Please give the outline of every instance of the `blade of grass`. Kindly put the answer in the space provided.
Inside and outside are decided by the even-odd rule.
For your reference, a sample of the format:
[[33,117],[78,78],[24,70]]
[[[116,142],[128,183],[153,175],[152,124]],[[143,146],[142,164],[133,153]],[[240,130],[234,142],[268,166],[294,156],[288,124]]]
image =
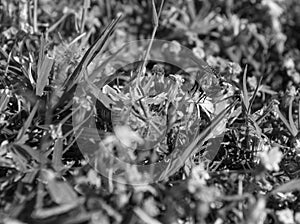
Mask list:
[[5,110],[7,105],[9,101],[9,99],[8,95],[4,93],[3,95],[1,92],[2,95],[0,99],[0,114]]
[[88,66],[92,60],[96,57],[96,55],[100,53],[104,50],[104,46],[106,46],[108,38],[110,37],[119,21],[120,20],[122,15],[120,13],[102,33],[99,37],[86,52],[81,60],[71,75],[64,81],[63,88],[63,93],[59,100],[54,107],[54,109],[58,108],[60,106],[66,101],[72,97],[74,92],[76,89],[76,84],[79,79],[81,74],[82,74],[82,69]]
[[250,101],[249,107],[247,112],[248,114],[251,113],[251,109],[257,94],[262,80],[262,76],[259,80],[259,82],[257,84],[256,88]]
[[300,99],[298,102],[298,127],[300,130]]
[[135,213],[140,219],[143,223],[154,224],[163,224],[160,222],[156,220],[158,219],[155,219],[147,214],[144,210],[139,207],[135,207],[134,210]]
[[13,146],[14,147],[17,149],[18,148],[22,148],[29,156],[30,154],[30,157],[40,163],[44,163],[49,160],[40,152],[41,151],[36,150],[29,146],[25,144],[18,144],[14,143]]
[[188,10],[190,13],[192,20],[193,22],[196,16],[196,13],[195,8],[196,10],[195,1],[193,0],[189,0],[191,1],[187,1]]
[[112,10],[111,2],[112,4],[111,0],[106,0],[105,3],[107,15],[108,20],[111,20],[112,16],[112,11],[111,8]]
[[90,0],[84,0],[84,3],[82,11],[81,25],[79,26],[81,26],[80,29],[80,33],[83,33],[84,32],[84,28],[86,20],[86,19],[88,8],[90,8]]
[[42,175],[43,180],[47,183],[47,188],[50,195],[52,199],[55,203],[59,205],[68,204],[78,204],[79,200],[79,199],[76,193],[73,188],[67,181],[58,179],[59,178],[55,178],[55,174],[52,170],[48,170],[44,169]]
[[[35,210],[32,214],[32,217],[36,219],[45,219],[61,215],[62,214],[66,213],[75,208],[79,205],[75,203],[72,204],[64,204],[53,207],[47,208],[43,208]],[[74,223],[76,223],[75,221]]]
[[53,32],[69,15],[73,14],[74,13],[70,11],[66,13],[62,16],[62,17],[49,28],[48,29],[46,32],[46,36],[49,36],[49,33]]
[[28,117],[23,126],[19,132],[15,142],[15,144],[23,144],[23,142],[22,141],[26,132],[29,128],[31,124],[37,110],[39,105],[39,101],[37,101],[35,105],[31,111]]
[[143,74],[141,73],[144,73],[147,62],[154,39],[155,36],[157,31],[158,25],[158,21],[163,7],[164,1],[164,0],[161,1],[161,3],[160,8],[158,13],[156,12],[156,8],[154,0],[152,0],[152,16],[154,28],[153,29],[150,41],[140,67],[138,72],[137,81],[137,87],[143,94],[144,95],[142,88],[140,88],[140,81]]
[[293,129],[291,128],[289,123],[286,119],[281,112],[278,107],[278,105],[275,105],[274,108],[276,112],[281,120],[285,125],[289,131],[294,137],[295,135],[296,137],[297,133],[294,133]]
[[[58,137],[55,141],[53,150],[52,163],[53,167],[56,171],[60,171],[63,167],[62,157],[63,153],[63,140],[62,136],[58,136]],[[59,124],[56,131],[61,132],[61,124]]]
[[273,99],[271,102],[264,111],[262,115],[258,117],[255,121],[257,124],[261,124],[260,123],[273,109],[275,101]]
[[178,153],[174,153],[170,160],[171,161],[165,162],[162,166],[163,170],[161,174],[159,175],[158,180],[163,180],[167,177],[174,174],[179,169],[183,166],[185,162],[193,153],[197,145],[202,144],[203,144],[206,139],[209,135],[223,118],[224,118],[229,111],[236,106],[238,102],[237,103],[237,100],[232,103],[215,117],[211,123],[207,128],[199,134],[189,146],[181,152]]
[[293,132],[293,136],[296,136],[298,134],[298,130],[293,119],[292,110],[293,103],[294,99],[294,96],[292,96],[290,100],[289,107],[289,114],[288,119],[289,117],[289,123],[291,128]]
[[36,91],[36,95],[41,96],[42,96],[44,89],[48,83],[48,79],[53,65],[54,63],[54,59],[49,57],[48,55],[44,55],[46,41],[44,37],[41,37],[41,43],[37,71]]
[[98,39],[94,42],[84,55],[72,74],[68,77],[64,83],[64,88],[65,86],[66,90],[70,90],[75,84],[77,82],[78,78],[80,75],[83,68],[88,66],[92,60],[96,57],[96,55],[102,51],[103,51],[103,48],[107,43],[108,38],[110,37],[116,27],[116,26],[121,18],[122,14],[119,14],[108,26],[100,35]]
[[106,106],[104,107],[110,108],[110,105],[115,105],[115,102],[112,100],[106,95],[94,84],[88,79],[88,77],[86,69],[84,69],[84,76],[85,80],[87,83],[88,87],[94,96]]
[[33,14],[33,29],[34,33],[37,33],[38,32],[37,17],[38,12],[37,14],[37,8],[38,0],[34,0],[34,1],[33,5],[34,3],[33,11],[34,9]]
[[[103,70],[107,65],[112,60],[116,57],[117,57],[120,52],[126,47],[126,44],[123,46],[114,53],[107,58],[97,67],[92,71],[90,75],[88,75],[89,80],[93,82],[93,80],[95,80],[99,74],[103,73]],[[118,75],[118,74],[111,74],[104,77],[102,77],[97,83],[98,88],[102,88],[105,84],[109,83],[115,79]]]
[[249,111],[249,99],[247,87],[247,78],[246,80],[247,74],[247,69],[248,67],[247,64],[244,70],[243,79],[243,101],[246,111]]

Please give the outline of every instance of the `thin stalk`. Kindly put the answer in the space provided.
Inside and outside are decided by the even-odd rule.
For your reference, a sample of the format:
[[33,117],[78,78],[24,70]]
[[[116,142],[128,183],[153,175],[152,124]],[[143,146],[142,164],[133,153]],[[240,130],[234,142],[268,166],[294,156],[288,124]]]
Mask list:
[[[156,14],[155,6],[154,1],[155,0],[152,0],[153,14],[154,26],[151,37],[150,41],[148,46],[144,57],[142,61],[142,65],[140,67],[138,72],[137,81],[138,87],[140,86],[141,76],[142,78],[142,73],[144,73],[146,64],[153,44],[154,38],[156,34],[158,27],[158,20],[160,16],[163,7],[164,1],[165,0],[162,0],[158,14]],[[144,90],[140,89],[142,93],[144,92],[142,91]]]
[[33,27],[34,33],[37,33],[38,32],[37,17],[37,6],[38,0],[34,0],[34,5],[33,20]]
[[84,3],[82,11],[82,15],[80,28],[80,32],[81,34],[84,33],[84,30],[86,19],[88,9],[90,6],[90,0],[84,0]]

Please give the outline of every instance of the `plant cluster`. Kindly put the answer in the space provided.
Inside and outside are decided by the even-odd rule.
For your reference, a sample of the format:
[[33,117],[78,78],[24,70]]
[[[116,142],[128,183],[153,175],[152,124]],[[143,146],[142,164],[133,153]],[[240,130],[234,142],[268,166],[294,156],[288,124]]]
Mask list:
[[[0,218],[6,224],[21,223],[173,223],[262,223],[300,223],[300,141],[299,137],[300,121],[300,96],[298,89],[300,82],[300,54],[299,50],[300,4],[297,0],[218,0],[214,1],[152,0],[53,1],[47,0],[33,1],[1,1],[0,7]],[[168,40],[170,44],[161,49],[175,59],[183,46],[190,49],[196,61],[206,61],[209,66],[200,67],[201,75],[190,68],[183,72],[177,66],[149,60],[155,42],[154,38]],[[150,39],[142,59],[118,69],[115,59],[120,52],[106,49],[121,49],[124,43],[142,39]],[[151,173],[158,174],[155,181],[145,184],[149,177],[131,163],[144,167],[152,163],[162,164]],[[126,166],[116,163],[111,166],[108,154],[127,162]],[[83,154],[79,142],[83,137],[85,145]],[[132,55],[128,52],[124,57],[130,61]],[[97,171],[107,168],[107,175]],[[96,128],[91,128],[90,120],[95,122]],[[112,177],[121,168],[123,173]]]

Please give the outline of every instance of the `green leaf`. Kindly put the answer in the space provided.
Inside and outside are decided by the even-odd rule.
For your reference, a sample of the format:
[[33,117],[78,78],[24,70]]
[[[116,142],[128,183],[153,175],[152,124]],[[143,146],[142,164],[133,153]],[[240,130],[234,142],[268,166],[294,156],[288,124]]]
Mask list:
[[36,95],[41,96],[42,96],[45,86],[48,85],[48,78],[54,62],[54,59],[49,57],[47,54],[45,56],[46,43],[46,39],[43,35],[41,38],[41,40],[40,49],[38,62],[37,67],[37,72],[36,91]]
[[117,16],[109,25],[100,35],[98,39],[94,42],[84,55],[79,63],[76,67],[72,74],[64,81],[63,88],[63,93],[59,100],[56,104],[54,108],[55,109],[62,105],[65,102],[69,100],[73,95],[76,89],[76,84],[81,77],[82,73],[82,69],[87,67],[95,57],[103,51],[105,47],[108,43],[108,39],[116,28],[116,26],[120,20],[122,15],[118,14]]
[[276,112],[279,116],[279,117],[281,120],[285,125],[291,134],[295,137],[295,136],[298,134],[294,132],[286,118],[285,118],[281,112],[278,107],[278,105],[274,105],[274,108]]
[[66,88],[66,91],[70,90],[75,84],[78,80],[83,68],[88,66],[91,62],[96,56],[96,55],[100,53],[104,50],[104,46],[106,46],[108,38],[109,38],[115,29],[121,17],[121,13],[113,20],[105,30],[101,33],[99,37],[91,46],[84,55],[72,74],[67,78],[64,83],[64,87]]
[[251,111],[251,109],[257,94],[262,80],[262,78],[260,78],[258,83],[257,84],[256,88],[250,101],[249,107],[247,112],[250,113]]
[[20,148],[24,150],[28,155],[30,155],[31,158],[40,163],[43,163],[47,161],[48,159],[40,152],[25,144],[14,144],[13,146],[16,148]]
[[65,204],[74,204],[74,202],[78,202],[78,198],[76,193],[73,189],[68,182],[61,180],[57,179],[54,172],[50,170],[44,170],[42,174],[44,180],[47,182],[47,186],[49,193],[51,197],[54,202],[60,205]]
[[158,180],[162,180],[171,175],[172,175],[182,167],[187,159],[193,154],[195,149],[197,145],[201,145],[206,141],[208,136],[213,132],[215,128],[223,119],[226,115],[237,103],[237,101],[234,101],[214,118],[209,126],[203,130],[189,146],[181,152],[175,153],[172,154],[172,156],[168,162],[162,163],[159,168],[162,169],[162,173],[159,175]]
[[4,93],[0,98],[0,113],[2,113],[6,108],[8,101],[9,103],[9,98],[7,94]]
[[54,62],[54,59],[49,57],[47,54],[45,57],[38,59],[42,61],[40,67],[39,66],[37,74],[36,91],[36,95],[41,96],[42,96],[45,86],[48,85],[48,78]]
[[64,204],[57,206],[49,208],[37,209],[37,210],[33,212],[32,216],[37,219],[46,219],[51,217],[60,215],[66,213],[75,208],[79,205],[75,203],[70,203],[72,204]]
[[293,103],[294,99],[294,96],[292,96],[290,100],[289,107],[289,122],[292,132],[293,136],[296,136],[298,134],[298,130],[293,119],[292,110]]
[[27,131],[31,124],[37,110],[39,105],[39,101],[37,101],[30,114],[23,126],[19,132],[15,142],[17,144],[22,144],[24,143],[24,139],[26,131]]
[[246,80],[247,74],[247,70],[248,66],[246,65],[243,76],[243,97],[242,97],[244,105],[246,109],[247,112],[249,109],[249,99],[247,87],[247,78]]
[[62,169],[63,167],[62,159],[63,151],[63,139],[59,137],[55,142],[53,151],[52,164],[55,170],[58,171]]

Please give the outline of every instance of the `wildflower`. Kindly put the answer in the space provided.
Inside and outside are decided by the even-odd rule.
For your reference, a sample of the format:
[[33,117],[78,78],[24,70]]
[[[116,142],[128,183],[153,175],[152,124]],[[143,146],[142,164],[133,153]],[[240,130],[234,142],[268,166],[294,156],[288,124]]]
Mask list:
[[91,109],[91,98],[92,97],[88,96],[85,98],[80,98],[76,96],[74,98],[75,102],[79,104],[79,106],[85,109],[87,110],[85,111],[90,111]]
[[229,73],[235,75],[236,75],[241,73],[242,71],[242,70],[241,66],[237,63],[233,62],[229,62],[229,67],[228,65]]
[[50,132],[52,139],[54,139],[61,138],[62,136],[61,124],[60,126],[59,124],[56,128],[54,125],[50,125]]
[[119,126],[119,125],[114,127],[114,132],[116,136],[123,145],[130,148],[134,148],[135,144],[135,143],[142,144],[144,143],[144,139],[140,137],[140,135],[136,132],[135,132],[128,126]]
[[265,150],[259,153],[259,157],[261,162],[267,170],[272,171],[279,171],[279,164],[283,156],[282,152],[279,149],[279,147],[272,147],[269,151]]
[[210,177],[207,171],[204,169],[203,164],[201,164],[197,166],[193,168],[192,168],[189,182],[188,183],[188,188],[189,192],[194,193],[195,193],[200,186],[204,186],[206,183],[206,179],[207,181]]
[[198,46],[198,47],[193,48],[193,51],[194,55],[201,59],[203,59],[205,57],[205,53],[203,49],[204,48],[202,48]]
[[284,63],[284,67],[289,70],[292,69],[296,68],[295,67],[295,64],[293,59],[291,58],[289,58],[285,60]]
[[278,217],[279,221],[280,221],[284,224],[291,224],[295,223],[294,221],[293,212],[289,209],[283,209],[285,210],[276,211],[276,213]]
[[179,54],[181,50],[181,46],[179,42],[175,41],[172,41],[172,43],[169,47],[170,52],[172,52],[176,54],[177,56]]
[[156,202],[153,198],[153,197],[149,198],[148,198],[144,200],[143,205],[144,210],[151,216],[154,217],[158,215],[159,214],[159,210],[157,206]]

